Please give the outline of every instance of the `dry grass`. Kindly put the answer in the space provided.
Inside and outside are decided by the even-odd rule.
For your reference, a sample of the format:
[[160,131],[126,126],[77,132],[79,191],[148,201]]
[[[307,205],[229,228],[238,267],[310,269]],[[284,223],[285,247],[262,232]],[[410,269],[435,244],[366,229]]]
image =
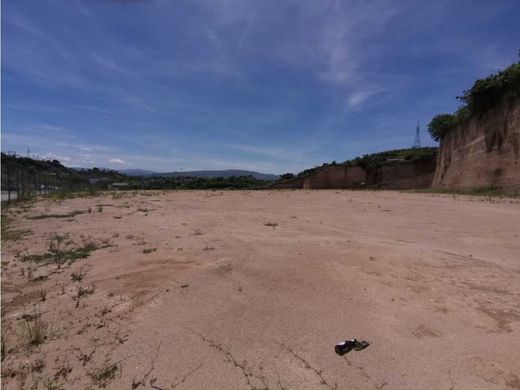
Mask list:
[[98,387],[105,388],[109,383],[109,382],[115,379],[118,373],[120,373],[120,368],[118,363],[111,363],[107,360],[101,367],[97,368],[92,371],[88,372],[89,377],[91,378],[95,385],[100,386]]
[[45,340],[47,336],[49,327],[47,323],[42,319],[41,313],[37,313],[29,318],[25,323],[25,334],[26,340],[28,345],[32,346],[36,346],[42,344]]

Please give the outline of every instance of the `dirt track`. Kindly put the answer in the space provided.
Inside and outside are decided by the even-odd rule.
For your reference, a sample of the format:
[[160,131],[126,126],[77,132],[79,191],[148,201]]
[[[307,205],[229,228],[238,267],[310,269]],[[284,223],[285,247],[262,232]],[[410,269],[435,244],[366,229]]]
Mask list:
[[[109,193],[99,197],[70,199],[59,202],[43,200],[26,209],[10,208],[13,228],[32,231],[21,239],[4,243],[2,250],[2,322],[8,350],[2,368],[4,389],[44,387],[50,384],[65,388],[170,389],[520,389],[520,205],[519,201],[390,192],[340,191],[190,192]],[[21,261],[24,255],[43,253],[53,233],[69,233],[74,242],[88,241],[104,247],[58,271],[54,265],[40,266]],[[25,328],[35,312],[48,326],[46,340],[39,346],[26,346]],[[340,357],[334,353],[335,342],[354,337],[370,341],[369,348]],[[85,211],[70,218],[26,219],[44,214],[63,214],[75,210]],[[75,299],[79,287],[95,286],[91,294]],[[82,281],[71,281],[71,273],[86,272]]]

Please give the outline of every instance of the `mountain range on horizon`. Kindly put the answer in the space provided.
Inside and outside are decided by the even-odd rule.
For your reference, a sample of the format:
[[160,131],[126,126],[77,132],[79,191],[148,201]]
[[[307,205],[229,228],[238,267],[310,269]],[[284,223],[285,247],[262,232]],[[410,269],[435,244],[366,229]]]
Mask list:
[[148,177],[152,176],[171,177],[188,177],[211,178],[223,177],[225,178],[241,176],[252,176],[256,179],[261,180],[277,180],[280,175],[270,174],[266,174],[253,171],[229,169],[227,170],[209,170],[187,171],[159,172],[140,169],[125,169],[117,171],[123,174],[131,176],[135,176]]

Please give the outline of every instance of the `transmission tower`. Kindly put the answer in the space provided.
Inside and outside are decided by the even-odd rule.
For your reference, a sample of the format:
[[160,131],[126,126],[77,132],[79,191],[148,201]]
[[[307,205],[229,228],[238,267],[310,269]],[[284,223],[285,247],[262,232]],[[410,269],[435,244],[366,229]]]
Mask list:
[[413,148],[419,148],[421,147],[420,140],[420,129],[419,120],[417,123],[415,139]]

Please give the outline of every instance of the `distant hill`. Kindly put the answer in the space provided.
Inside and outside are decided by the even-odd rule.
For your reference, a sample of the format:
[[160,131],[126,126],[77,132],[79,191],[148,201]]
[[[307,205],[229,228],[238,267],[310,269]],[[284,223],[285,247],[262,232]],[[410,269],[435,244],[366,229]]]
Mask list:
[[96,183],[107,183],[121,181],[128,179],[126,175],[113,170],[96,168],[70,168],[63,165],[57,160],[38,160],[27,157],[11,155],[1,153],[2,174],[4,177],[9,169],[11,177],[15,177],[17,171],[21,176],[23,172],[26,177],[31,177],[34,181],[34,177],[40,175],[51,175],[57,178],[61,187],[67,188],[87,186]]
[[132,176],[143,176],[141,177],[151,176],[159,174],[158,172],[148,170],[136,169],[122,169],[124,170],[119,170],[117,171],[125,175]]
[[147,177],[151,176],[170,177],[186,177],[209,178],[215,178],[220,177],[227,178],[232,177],[251,176],[258,180],[277,180],[280,176],[272,174],[265,174],[257,172],[245,170],[211,170],[172,172],[168,172],[162,173],[136,169],[128,169],[126,170],[120,170],[121,173],[132,176],[142,176]]

